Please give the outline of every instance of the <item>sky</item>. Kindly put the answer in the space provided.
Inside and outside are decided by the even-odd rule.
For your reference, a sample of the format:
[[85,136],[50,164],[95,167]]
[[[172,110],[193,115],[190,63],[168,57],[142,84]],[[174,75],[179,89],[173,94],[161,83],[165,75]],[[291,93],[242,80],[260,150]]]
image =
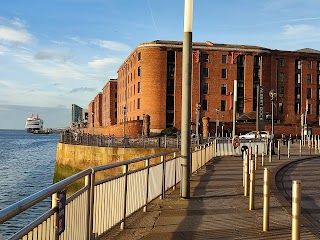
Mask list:
[[[136,46],[143,42],[158,40],[183,40],[184,0],[35,0],[1,0],[0,9],[0,129],[23,129],[27,117],[32,113],[38,113],[43,118],[45,127],[55,128],[68,126],[71,118],[70,110],[73,103],[86,108],[110,78],[117,78],[117,71],[121,64]],[[194,0],[193,23],[193,41],[251,45],[283,50],[298,50],[306,47],[320,50],[320,0],[223,0]]]

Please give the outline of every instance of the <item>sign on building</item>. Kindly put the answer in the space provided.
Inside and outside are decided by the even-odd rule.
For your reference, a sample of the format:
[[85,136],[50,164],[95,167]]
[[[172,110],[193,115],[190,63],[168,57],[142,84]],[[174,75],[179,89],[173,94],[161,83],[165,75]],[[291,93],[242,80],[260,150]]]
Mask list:
[[256,123],[256,130],[259,131],[264,130],[265,117],[264,110],[264,92],[262,87],[260,85],[257,89],[257,98]]

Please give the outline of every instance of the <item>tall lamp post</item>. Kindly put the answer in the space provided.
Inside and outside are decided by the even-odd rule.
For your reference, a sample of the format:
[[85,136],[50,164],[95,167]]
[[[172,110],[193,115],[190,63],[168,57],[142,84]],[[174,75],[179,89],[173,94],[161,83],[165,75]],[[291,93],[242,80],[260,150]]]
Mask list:
[[199,123],[200,119],[200,113],[201,105],[200,103],[196,103],[196,136],[198,140],[199,138],[199,129],[200,121]]
[[94,112],[92,112],[92,137],[94,134]]
[[222,115],[222,122],[221,133],[223,134],[221,134],[223,138],[224,136],[224,115]]
[[272,108],[272,112],[271,129],[271,138],[272,150],[272,154],[274,154],[274,101],[277,96],[277,94],[275,90],[270,90],[269,95],[271,99]]
[[124,146],[126,143],[126,133],[125,128],[126,122],[126,118],[127,110],[125,105],[123,108],[124,121],[123,128],[123,136]]

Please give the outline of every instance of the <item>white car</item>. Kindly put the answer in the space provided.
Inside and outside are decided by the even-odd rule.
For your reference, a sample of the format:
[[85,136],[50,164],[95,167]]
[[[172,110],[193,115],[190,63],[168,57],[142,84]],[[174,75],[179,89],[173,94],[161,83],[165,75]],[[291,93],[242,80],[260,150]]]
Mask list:
[[247,133],[243,135],[240,135],[239,138],[242,139],[247,139],[262,138],[270,138],[269,132],[267,131],[261,131],[260,130],[259,135],[257,131],[252,131]]

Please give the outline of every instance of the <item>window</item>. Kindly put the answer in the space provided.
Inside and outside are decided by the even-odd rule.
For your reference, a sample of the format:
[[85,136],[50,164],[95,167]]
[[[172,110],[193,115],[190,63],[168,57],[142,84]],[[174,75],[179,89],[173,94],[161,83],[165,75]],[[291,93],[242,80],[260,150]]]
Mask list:
[[138,52],[138,61],[142,60],[141,59],[141,52]]
[[308,69],[312,69],[312,61],[307,61],[307,67]]
[[175,62],[175,51],[168,51],[167,54],[167,61],[170,62]]
[[320,74],[317,75],[318,79],[318,85],[320,85]]
[[138,69],[138,76],[141,76],[141,66],[139,66]]
[[227,62],[227,55],[222,55],[222,64],[226,64]]
[[209,54],[204,53],[202,56],[203,56],[203,62],[207,62],[208,64],[209,60]]
[[317,62],[317,68],[319,72],[320,70],[320,61]]
[[300,99],[300,88],[298,87],[295,88],[295,93],[296,99]]
[[307,84],[311,84],[312,82],[312,75],[311,74],[307,74]]
[[296,60],[296,69],[301,69],[301,60]]
[[208,94],[208,83],[204,83],[203,86],[203,94]]
[[311,88],[307,88],[307,99],[310,99],[312,96],[312,92]]
[[227,78],[227,69],[221,69],[221,76],[223,79]]
[[141,91],[141,85],[139,81],[137,84],[137,93],[140,93]]
[[168,77],[173,78],[175,73],[175,65],[173,64],[168,64],[168,72],[167,73]]
[[312,106],[311,104],[308,104],[307,113],[309,116],[311,114],[311,110]]
[[221,87],[221,95],[226,95],[227,91],[227,85],[226,84],[222,84]]
[[260,56],[254,56],[254,65],[255,67],[259,67],[260,65]]
[[318,93],[317,96],[318,94],[317,99],[320,100],[320,88],[316,89],[319,91],[317,91]]
[[203,68],[203,77],[207,78],[209,76],[209,72],[208,68]]
[[279,60],[279,66],[283,67],[284,65],[284,60],[285,59],[281,58]]
[[279,102],[279,112],[282,113],[283,113],[283,103],[281,102]]
[[115,102],[115,108],[117,108],[117,102]]
[[297,73],[296,76],[296,83],[300,84],[301,82],[301,77],[300,73]]
[[279,77],[279,81],[283,82],[285,78],[285,73],[281,72],[280,71]]
[[117,98],[117,93],[115,93],[115,98]]
[[320,114],[320,104],[317,104],[317,116],[319,116]]
[[137,101],[137,109],[140,109],[140,98],[138,98]]
[[116,119],[117,117],[117,111],[115,111],[114,116]]
[[284,93],[284,87],[280,87],[279,96],[282,97],[283,97]]
[[298,114],[299,114],[300,108],[300,104],[299,103],[295,103],[295,113]]
[[222,111],[226,111],[226,100],[221,100],[221,104],[220,109]]
[[202,107],[203,110],[208,110],[208,105],[207,100],[203,100]]

